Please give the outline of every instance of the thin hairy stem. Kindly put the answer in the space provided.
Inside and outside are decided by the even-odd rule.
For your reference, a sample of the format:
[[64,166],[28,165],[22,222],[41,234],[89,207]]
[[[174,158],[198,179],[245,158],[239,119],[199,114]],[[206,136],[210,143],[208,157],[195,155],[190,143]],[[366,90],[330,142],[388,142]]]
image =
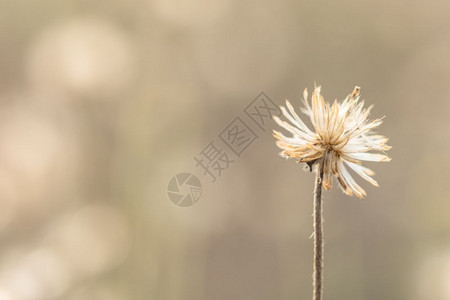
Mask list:
[[323,228],[322,205],[322,192],[323,170],[323,159],[317,163],[316,172],[314,194],[314,210],[313,214],[314,226],[314,252],[313,275],[313,300],[322,300],[322,281],[323,277],[322,273],[323,269]]

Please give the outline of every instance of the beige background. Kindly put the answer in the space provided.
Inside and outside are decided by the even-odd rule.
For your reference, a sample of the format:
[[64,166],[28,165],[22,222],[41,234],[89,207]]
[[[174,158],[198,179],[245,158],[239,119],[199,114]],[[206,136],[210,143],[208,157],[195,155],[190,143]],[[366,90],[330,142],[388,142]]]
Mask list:
[[[214,184],[202,175],[192,159],[237,116],[245,117],[242,109],[263,90],[279,105],[287,98],[298,104],[304,87],[313,88],[315,81],[322,85],[325,100],[343,99],[357,84],[362,87],[362,97],[375,106],[372,117],[387,116],[379,132],[390,137],[392,163],[367,164],[376,171],[380,189],[358,179],[369,194],[365,200],[345,196],[336,186],[325,194],[325,299],[388,299],[437,300],[450,299],[450,171],[448,115],[450,108],[450,1],[224,1],[216,0],[44,1],[2,0],[0,10],[0,300],[79,299],[112,300],[133,299],[207,299],[311,299],[312,249],[312,199],[313,177],[292,161],[281,160],[269,131],[276,126],[270,122],[265,133],[253,126],[259,137]],[[178,208],[167,197],[166,188],[171,176],[184,171],[196,173],[204,186],[200,201],[190,208]]]

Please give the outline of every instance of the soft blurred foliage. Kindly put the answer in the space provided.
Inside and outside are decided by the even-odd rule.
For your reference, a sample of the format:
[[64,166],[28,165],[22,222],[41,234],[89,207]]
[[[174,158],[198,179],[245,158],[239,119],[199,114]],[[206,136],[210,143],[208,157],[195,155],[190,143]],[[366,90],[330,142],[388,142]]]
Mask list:
[[[307,299],[311,298],[312,250],[312,198],[313,176],[292,161],[281,160],[270,133],[272,122],[265,132],[250,124],[259,137],[214,184],[196,167],[193,158],[233,120],[262,89],[279,105],[286,97],[298,104],[303,89],[321,83],[326,100],[343,99],[357,84],[362,87],[362,97],[375,106],[372,117],[387,116],[379,131],[390,138],[392,163],[368,164],[376,171],[380,189],[362,183],[369,196],[363,200],[347,197],[336,187],[325,193],[325,293],[326,299],[450,299],[450,201],[448,183],[450,176],[450,135],[448,131],[450,103],[450,1],[269,1],[131,0],[127,1],[45,0],[1,0],[0,11],[0,300],[67,299],[71,300],[176,299]],[[181,172],[194,172],[202,181],[203,193],[198,203],[188,208],[177,207],[168,199],[166,189],[171,176]]]

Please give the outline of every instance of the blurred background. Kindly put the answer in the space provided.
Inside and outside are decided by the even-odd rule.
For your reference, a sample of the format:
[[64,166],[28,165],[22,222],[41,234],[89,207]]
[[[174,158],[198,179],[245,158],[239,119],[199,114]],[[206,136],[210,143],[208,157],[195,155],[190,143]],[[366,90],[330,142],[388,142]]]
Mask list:
[[[292,161],[281,160],[270,132],[275,126],[271,121],[261,128],[244,111],[263,90],[278,106],[287,98],[298,106],[304,88],[321,84],[325,100],[343,99],[357,85],[362,86],[362,98],[375,106],[371,117],[387,116],[379,131],[390,138],[392,163],[366,164],[375,170],[380,189],[358,179],[369,196],[365,199],[346,197],[336,186],[324,195],[325,233],[325,299],[450,299],[450,200],[448,184],[450,177],[450,142],[448,114],[450,107],[450,1],[315,1],[131,0],[127,1],[45,0],[40,1],[4,0],[0,2],[0,300],[79,299],[111,300],[134,299],[208,299],[310,299],[312,294],[312,193],[314,176]],[[184,172],[192,173],[201,181],[202,196],[190,207],[178,207],[168,197],[167,188],[172,176]],[[212,140],[234,161],[214,182],[194,160]],[[238,156],[223,143],[219,134],[238,116],[258,137]]]

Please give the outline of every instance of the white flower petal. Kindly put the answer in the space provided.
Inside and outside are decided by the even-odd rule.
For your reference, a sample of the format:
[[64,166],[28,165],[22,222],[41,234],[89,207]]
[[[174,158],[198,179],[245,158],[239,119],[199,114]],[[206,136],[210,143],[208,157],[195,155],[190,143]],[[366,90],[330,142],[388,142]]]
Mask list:
[[306,125],[296,113],[293,107],[289,101],[287,99],[286,101],[286,105],[288,109],[294,118],[297,122],[299,127],[300,128],[307,133],[311,135],[313,135],[313,133]]
[[297,137],[290,138],[277,131],[276,132],[274,129],[273,134],[276,138],[285,142],[293,145],[294,146],[305,146],[307,142]]
[[343,160],[339,160],[338,165],[339,173],[347,183],[352,190],[359,198],[364,198],[362,197],[367,195],[366,194],[364,190],[356,183],[351,175],[345,167],[342,161]]
[[273,118],[277,124],[284,128],[288,131],[295,135],[299,136],[299,137],[308,141],[313,141],[314,139],[314,137],[310,136],[304,132],[297,128],[284,121],[280,120],[277,116],[274,116]]
[[347,161],[344,162],[354,171],[364,179],[369,182],[373,185],[378,187],[378,183],[371,177],[367,174],[373,174],[373,171],[360,165]]
[[389,161],[392,159],[387,156],[388,155],[373,153],[346,153],[347,156],[354,159],[358,160],[367,161],[381,162],[382,161]]

